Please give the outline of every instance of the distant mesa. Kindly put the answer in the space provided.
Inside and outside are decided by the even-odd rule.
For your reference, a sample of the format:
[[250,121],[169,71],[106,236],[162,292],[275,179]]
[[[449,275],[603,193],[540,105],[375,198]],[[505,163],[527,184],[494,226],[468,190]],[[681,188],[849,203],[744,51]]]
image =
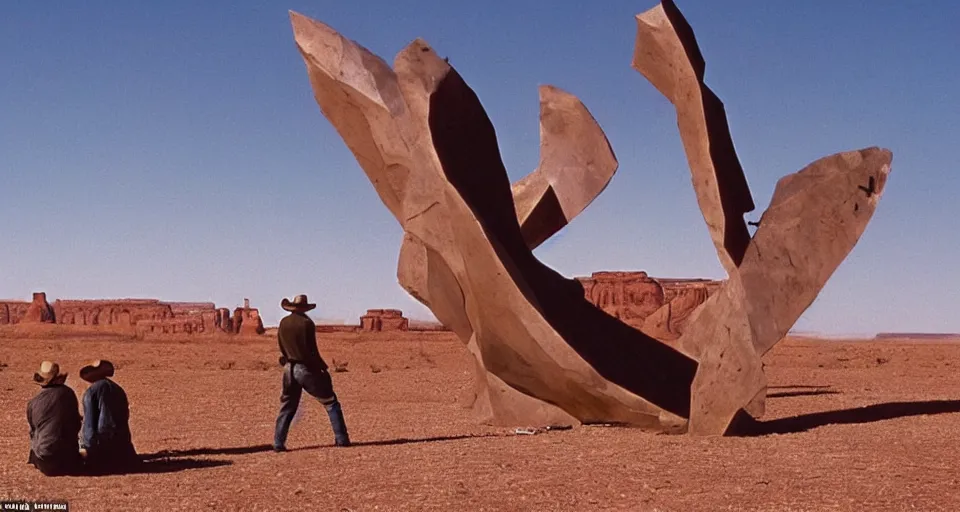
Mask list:
[[360,316],[361,330],[366,331],[404,331],[409,329],[409,320],[404,317],[401,310],[391,309],[369,309],[364,316]]
[[902,339],[921,340],[955,340],[960,339],[960,333],[911,333],[907,332],[901,333],[891,332],[889,333],[879,333],[875,335],[875,339],[880,340]]
[[[423,324],[416,324],[412,329],[409,319],[404,317],[401,310],[393,309],[368,309],[365,314],[360,317],[358,324],[316,324],[316,331],[320,333],[349,332],[380,332],[385,331],[389,332],[415,330],[427,330],[420,328]],[[441,325],[440,330],[444,330]],[[429,330],[439,330],[434,328]]]
[[244,300],[244,306],[236,308],[232,315],[228,308],[219,308],[212,302],[165,302],[155,299],[56,300],[52,306],[47,301],[45,292],[34,293],[32,302],[16,301],[0,301],[0,325],[29,324],[54,324],[92,327],[106,331],[135,332],[138,336],[179,334],[196,335],[228,334],[257,335],[265,333],[258,309],[250,307],[248,298]]
[[[29,324],[54,324],[93,327],[108,331],[133,331],[137,336],[158,335],[201,335],[216,334],[262,335],[266,332],[258,309],[250,307],[249,299],[232,311],[209,302],[164,302],[157,299],[57,300],[51,306],[44,292],[36,292],[31,301],[0,300],[0,325]],[[575,279],[583,286],[586,299],[608,314],[660,340],[668,343],[678,339],[690,314],[719,288],[722,282],[713,280],[653,278],[643,271],[603,271]],[[451,330],[439,322],[411,321],[399,309],[369,309],[359,319],[358,324],[317,324],[317,333],[352,332],[445,331]]]
[[603,271],[594,273],[589,277],[576,277],[583,287],[586,299],[608,314],[660,341],[669,343],[680,338],[685,324],[694,310],[703,303],[721,287],[723,281],[703,279],[652,278],[644,271]]

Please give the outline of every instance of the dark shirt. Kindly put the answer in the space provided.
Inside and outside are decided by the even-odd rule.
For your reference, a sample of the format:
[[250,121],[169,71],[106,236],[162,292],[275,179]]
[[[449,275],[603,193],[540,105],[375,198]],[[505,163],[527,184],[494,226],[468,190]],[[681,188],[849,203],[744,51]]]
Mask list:
[[93,383],[85,392],[82,398],[84,409],[81,443],[83,447],[88,448],[106,445],[126,445],[131,443],[131,435],[129,427],[129,409],[127,396],[121,386],[106,377]]
[[289,361],[303,364],[315,370],[327,370],[328,366],[322,358],[319,353],[316,341],[316,327],[314,323],[305,313],[291,313],[280,321],[278,329],[278,341],[281,354]]
[[75,457],[78,453],[77,437],[81,427],[81,421],[76,394],[72,389],[62,384],[44,387],[27,405],[27,419],[30,429],[31,450],[38,458],[50,460]]

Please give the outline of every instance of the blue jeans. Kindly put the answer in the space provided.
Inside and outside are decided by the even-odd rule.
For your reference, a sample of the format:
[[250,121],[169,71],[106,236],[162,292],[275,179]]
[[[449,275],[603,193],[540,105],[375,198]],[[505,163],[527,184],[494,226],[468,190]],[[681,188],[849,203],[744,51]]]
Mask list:
[[326,371],[312,370],[300,363],[287,363],[284,368],[282,380],[281,405],[276,424],[274,443],[274,448],[284,448],[291,423],[298,409],[301,397],[304,390],[323,404],[328,414],[337,446],[344,446],[350,444],[349,438],[341,406],[333,389],[330,374]]

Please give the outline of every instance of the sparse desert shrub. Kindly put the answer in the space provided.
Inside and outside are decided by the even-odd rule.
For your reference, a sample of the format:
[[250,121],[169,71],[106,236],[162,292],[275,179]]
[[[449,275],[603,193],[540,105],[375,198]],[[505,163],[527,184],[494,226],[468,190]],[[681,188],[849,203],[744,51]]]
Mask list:
[[350,364],[347,361],[339,362],[335,359],[332,359],[332,369],[334,373],[340,373],[348,371],[347,366]]
[[220,364],[219,368],[221,369],[219,370],[230,370],[234,368],[235,366],[235,362],[233,361],[228,361]]
[[380,373],[382,370],[382,368],[377,365],[371,364],[370,367],[372,373]]

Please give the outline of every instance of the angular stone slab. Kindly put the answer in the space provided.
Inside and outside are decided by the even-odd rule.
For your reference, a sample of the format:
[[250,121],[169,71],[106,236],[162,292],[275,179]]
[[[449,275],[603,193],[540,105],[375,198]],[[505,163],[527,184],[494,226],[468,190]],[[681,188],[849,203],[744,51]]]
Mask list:
[[618,162],[603,131],[583,104],[573,95],[553,86],[540,86],[540,162],[538,168],[512,186],[516,211],[524,238],[531,249],[535,248],[565,226],[582,211],[605,189],[618,167]]
[[672,1],[664,0],[661,4],[636,17],[637,29],[633,66],[649,80],[676,108],[680,134],[686,152],[699,205],[722,264],[728,274],[733,274],[743,258],[750,237],[743,215],[754,209],[754,204],[730,135],[723,104],[703,82],[705,63],[690,26]]
[[711,341],[698,344],[699,350],[696,356],[700,363],[691,390],[691,406],[688,431],[695,435],[721,435],[726,433],[740,410],[745,409],[756,415],[762,414],[766,389],[766,382],[760,357],[754,349],[752,331],[744,300],[745,292],[738,276],[734,275],[702,307],[695,321],[689,324],[680,341],[680,346],[688,346],[690,339]]
[[764,212],[739,270],[747,298],[747,307],[754,330],[753,340],[757,353],[762,356],[785,336],[802,314],[813,302],[827,281],[860,239],[883,193],[892,162],[892,154],[889,150],[873,147],[833,155],[817,160],[802,170],[778,180],[769,208]]
[[860,238],[883,192],[892,159],[891,152],[877,147],[823,157],[801,171],[781,179],[737,274],[726,282],[718,293],[705,303],[679,342],[679,348],[701,362],[693,385],[690,433],[724,434],[741,407],[755,417],[762,413],[765,388],[760,357],[782,339],[813,301],[828,279]]
[[474,413],[482,423],[498,426],[569,426],[580,424],[578,420],[558,407],[518,391],[482,366],[482,357],[475,338],[466,345],[468,349],[475,357],[475,375],[477,376],[472,406]]
[[741,409],[757,417],[764,410],[765,384],[760,357],[784,337],[859,239],[878,201],[889,170],[890,152],[874,148],[835,155],[816,161],[805,170],[781,179],[769,209],[763,214],[757,234],[750,239],[742,215],[753,209],[752,199],[732,143],[722,102],[703,82],[705,64],[690,26],[672,1],[664,0],[660,5],[637,17],[638,28],[633,65],[677,108],[678,124],[693,176],[699,204],[729,278],[722,289],[693,313],[676,347],[700,364],[693,385],[689,431],[694,434],[725,434]]

